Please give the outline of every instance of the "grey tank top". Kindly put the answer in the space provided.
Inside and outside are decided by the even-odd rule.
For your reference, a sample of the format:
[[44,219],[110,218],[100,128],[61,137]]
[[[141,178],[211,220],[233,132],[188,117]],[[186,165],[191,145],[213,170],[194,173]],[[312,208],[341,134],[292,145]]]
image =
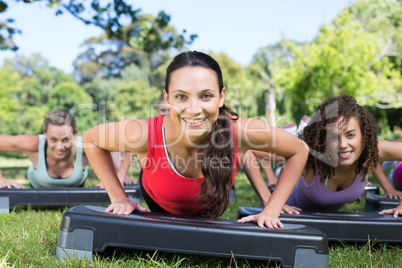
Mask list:
[[34,188],[50,188],[73,187],[79,187],[83,185],[88,175],[87,167],[82,168],[82,164],[83,150],[81,137],[77,135],[76,142],[76,148],[75,163],[73,171],[71,175],[67,178],[60,179],[51,177],[48,173],[47,168],[45,156],[45,146],[46,140],[44,134],[39,135],[39,140],[38,153],[39,155],[37,169],[34,168],[33,164],[28,168],[27,172],[27,176],[30,183]]

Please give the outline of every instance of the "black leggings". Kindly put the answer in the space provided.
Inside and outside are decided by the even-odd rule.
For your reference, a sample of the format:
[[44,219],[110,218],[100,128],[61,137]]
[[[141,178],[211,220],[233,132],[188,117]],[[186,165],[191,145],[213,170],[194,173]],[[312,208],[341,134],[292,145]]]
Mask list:
[[143,186],[142,181],[142,177],[143,173],[142,168],[139,175],[139,180],[141,192],[143,197],[151,212],[169,213],[153,200],[146,191]]

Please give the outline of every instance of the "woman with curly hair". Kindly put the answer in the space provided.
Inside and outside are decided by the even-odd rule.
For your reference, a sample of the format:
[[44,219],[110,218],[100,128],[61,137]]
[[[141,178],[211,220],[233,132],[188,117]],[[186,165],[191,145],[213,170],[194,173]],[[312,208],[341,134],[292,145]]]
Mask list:
[[317,107],[316,112],[309,123],[304,129],[300,137],[306,142],[310,149],[310,153],[304,170],[301,177],[295,187],[286,204],[303,209],[320,210],[339,210],[346,203],[357,199],[363,192],[368,180],[368,174],[375,169],[378,163],[388,160],[402,160],[402,142],[378,141],[376,123],[372,116],[361,107],[352,96],[344,94],[338,97],[332,97]]

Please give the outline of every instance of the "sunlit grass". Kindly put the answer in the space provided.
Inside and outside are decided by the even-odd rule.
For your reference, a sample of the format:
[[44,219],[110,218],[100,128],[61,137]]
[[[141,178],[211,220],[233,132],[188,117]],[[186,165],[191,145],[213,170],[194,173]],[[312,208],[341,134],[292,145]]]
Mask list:
[[[87,260],[73,258],[60,261],[56,257],[56,250],[61,220],[66,209],[46,210],[26,208],[13,211],[8,214],[0,214],[0,268],[9,267],[142,267],[251,267],[279,267],[279,263],[264,261],[183,254],[178,254],[127,249],[107,248],[103,254],[94,254],[91,264]],[[329,267],[399,267],[402,262],[402,244],[372,243],[344,243],[338,242],[329,244]],[[235,183],[236,193],[236,202],[231,203],[227,211],[223,214],[222,218],[236,219],[239,208],[243,206],[262,206],[243,172],[239,170]],[[16,180],[26,173],[26,167],[6,168],[7,179]],[[360,201],[348,203],[342,211],[364,211],[364,204]],[[89,177],[84,187],[92,187],[99,182],[90,168]],[[132,169],[131,177],[138,177],[138,170]]]

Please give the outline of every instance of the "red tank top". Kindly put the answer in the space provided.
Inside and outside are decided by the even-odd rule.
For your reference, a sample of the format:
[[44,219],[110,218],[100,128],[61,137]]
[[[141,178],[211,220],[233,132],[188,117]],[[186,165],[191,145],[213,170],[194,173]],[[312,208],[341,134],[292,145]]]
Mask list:
[[[198,204],[197,197],[199,194],[201,185],[204,179],[203,177],[199,178],[190,178],[179,175],[176,171],[172,169],[165,151],[165,146],[163,138],[162,125],[164,115],[149,118],[148,135],[148,149],[146,165],[142,167],[143,171],[142,183],[144,188],[151,198],[169,213],[181,215],[193,215],[203,210]],[[240,161],[238,154],[236,141],[232,126],[233,139],[234,143],[234,169],[232,179],[233,184]]]

